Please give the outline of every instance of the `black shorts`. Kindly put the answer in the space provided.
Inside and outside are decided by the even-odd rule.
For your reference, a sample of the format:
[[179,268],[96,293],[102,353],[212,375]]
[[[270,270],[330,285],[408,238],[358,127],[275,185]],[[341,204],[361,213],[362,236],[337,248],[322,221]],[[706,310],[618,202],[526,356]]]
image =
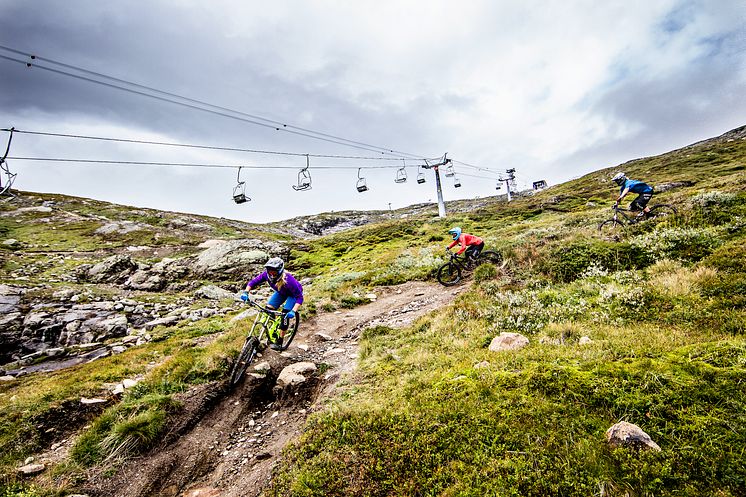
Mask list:
[[481,242],[481,243],[477,245],[473,245],[469,246],[465,252],[466,257],[475,258],[480,254],[484,247],[484,242]]
[[652,193],[643,193],[639,195],[636,199],[631,202],[629,209],[632,211],[640,211],[644,209],[654,194]]

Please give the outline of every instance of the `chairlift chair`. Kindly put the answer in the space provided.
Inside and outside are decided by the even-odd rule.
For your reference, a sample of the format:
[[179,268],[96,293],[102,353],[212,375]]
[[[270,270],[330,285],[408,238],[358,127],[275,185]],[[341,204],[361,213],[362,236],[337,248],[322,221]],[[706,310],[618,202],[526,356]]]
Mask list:
[[367,184],[365,178],[360,176],[361,167],[358,170],[358,179],[356,184],[356,188],[358,192],[362,193],[368,190]]
[[418,184],[422,184],[426,182],[425,174],[420,171],[420,166],[418,166],[418,172],[417,177],[416,179]]
[[496,184],[496,188],[494,189],[498,190],[501,190],[502,186],[501,182],[499,180]]
[[459,178],[454,178],[454,187],[457,188],[461,187],[461,183]]
[[401,168],[397,170],[394,182],[397,183],[405,183],[407,180],[407,175],[406,171],[404,167]]
[[298,174],[298,180],[297,185],[292,186],[295,191],[302,191],[311,189],[312,182],[311,177],[309,170],[309,158],[306,154],[307,164],[305,168],[301,169]]
[[245,186],[246,186],[244,181],[240,181],[240,177],[241,167],[239,167],[238,170],[237,180],[237,184],[234,188],[233,193],[233,199],[236,204],[241,204],[251,200],[245,193]]
[[444,175],[447,177],[451,177],[455,176],[455,173],[454,169],[452,165],[448,165],[446,169]]

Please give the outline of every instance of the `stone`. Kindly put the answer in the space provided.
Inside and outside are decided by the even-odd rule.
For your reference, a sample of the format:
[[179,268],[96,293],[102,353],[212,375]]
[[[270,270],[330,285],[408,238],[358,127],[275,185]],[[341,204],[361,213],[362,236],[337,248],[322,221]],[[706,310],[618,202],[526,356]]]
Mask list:
[[122,381],[122,385],[123,385],[125,389],[133,388],[135,386],[139,383],[138,380],[130,379],[125,379]]
[[236,294],[215,285],[206,285],[201,287],[194,293],[195,297],[201,298],[205,298],[213,300],[232,299],[236,299]]
[[306,381],[306,375],[317,370],[317,368],[315,364],[311,362],[298,362],[285,367],[280,374],[277,379],[276,385],[283,388],[287,386],[297,385]]
[[82,397],[80,401],[81,403],[82,404],[87,405],[91,405],[105,403],[109,402],[105,399],[97,398],[90,398]]
[[579,340],[579,345],[588,345],[592,343],[593,341],[587,336],[582,336]]
[[8,375],[2,375],[4,376],[0,376],[0,382],[10,382],[15,380],[16,379],[14,376]]
[[46,468],[44,464],[36,463],[34,464],[30,464],[22,466],[18,469],[18,473],[22,476],[32,476],[43,472]]
[[638,426],[628,422],[622,421],[610,427],[606,432],[606,439],[610,446],[615,448],[620,447],[627,447],[658,451],[662,449],[652,440],[650,436],[646,433]]
[[510,350],[518,350],[530,344],[528,338],[518,333],[506,332],[501,332],[498,336],[493,339],[489,346],[489,350],[495,352]]
[[143,326],[146,330],[150,330],[158,326],[171,326],[175,324],[180,321],[180,316],[168,316],[161,318],[155,319],[144,324]]
[[254,366],[254,370],[258,372],[262,372],[266,373],[270,371],[271,371],[271,367],[269,363],[270,362],[264,361],[260,363],[259,363]]

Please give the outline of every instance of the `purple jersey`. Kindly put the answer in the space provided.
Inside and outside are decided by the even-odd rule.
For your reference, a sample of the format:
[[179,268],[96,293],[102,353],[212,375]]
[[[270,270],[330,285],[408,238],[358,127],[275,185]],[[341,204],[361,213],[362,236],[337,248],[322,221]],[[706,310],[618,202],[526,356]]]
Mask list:
[[292,297],[296,299],[296,303],[300,304],[303,303],[303,290],[301,284],[295,279],[293,275],[285,271],[282,278],[285,280],[285,284],[280,287],[270,281],[268,273],[264,271],[249,281],[247,285],[251,290],[264,282],[267,282],[271,288],[285,298]]

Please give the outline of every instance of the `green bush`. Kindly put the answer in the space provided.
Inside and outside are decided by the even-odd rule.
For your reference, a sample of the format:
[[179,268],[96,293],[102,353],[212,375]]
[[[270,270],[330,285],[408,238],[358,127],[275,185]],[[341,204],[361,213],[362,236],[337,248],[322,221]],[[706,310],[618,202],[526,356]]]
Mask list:
[[487,264],[479,265],[474,272],[474,281],[479,283],[493,279],[497,276],[497,268],[492,264]]
[[667,229],[646,233],[635,238],[632,242],[632,246],[645,253],[650,259],[657,260],[666,258],[690,262],[697,262],[713,252],[721,243],[711,230],[700,228],[684,228]]
[[746,244],[742,239],[738,239],[722,246],[713,251],[710,255],[703,259],[702,264],[716,269],[722,271],[730,273],[737,272],[746,272]]
[[578,240],[568,244],[555,246],[540,264],[540,268],[553,280],[563,282],[569,282],[581,276],[590,268],[595,270],[602,269],[611,272],[645,267],[651,262],[646,253],[627,243],[617,243],[595,240]]

